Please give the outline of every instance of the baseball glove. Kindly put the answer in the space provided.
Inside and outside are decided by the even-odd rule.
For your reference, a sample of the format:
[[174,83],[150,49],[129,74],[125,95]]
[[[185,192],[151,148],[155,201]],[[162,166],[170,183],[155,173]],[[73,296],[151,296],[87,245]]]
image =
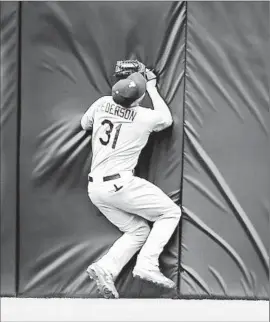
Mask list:
[[116,65],[115,70],[114,76],[120,79],[121,78],[126,78],[130,75],[135,72],[139,72],[140,73],[145,77],[146,73],[146,69],[145,65],[137,60],[120,60],[122,61],[117,61]]

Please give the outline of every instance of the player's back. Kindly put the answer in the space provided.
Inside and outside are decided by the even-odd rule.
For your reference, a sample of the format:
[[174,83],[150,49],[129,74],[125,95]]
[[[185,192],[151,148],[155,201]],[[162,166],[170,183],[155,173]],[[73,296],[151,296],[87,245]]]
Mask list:
[[93,153],[91,171],[92,176],[98,175],[103,176],[117,173],[123,171],[132,171],[136,165],[141,151],[146,144],[150,134],[153,129],[153,124],[155,111],[139,106],[128,108],[123,107],[115,103],[111,96],[105,96],[100,99],[98,104],[95,106],[92,139],[92,147]]

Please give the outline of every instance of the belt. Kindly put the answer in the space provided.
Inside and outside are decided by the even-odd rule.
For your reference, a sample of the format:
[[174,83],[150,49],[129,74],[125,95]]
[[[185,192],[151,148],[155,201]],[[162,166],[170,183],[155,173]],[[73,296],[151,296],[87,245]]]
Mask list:
[[[120,178],[121,177],[119,173],[117,174],[115,174],[103,177],[103,180],[104,182]],[[89,176],[88,175],[88,180],[89,182],[93,182],[94,181],[93,177]]]

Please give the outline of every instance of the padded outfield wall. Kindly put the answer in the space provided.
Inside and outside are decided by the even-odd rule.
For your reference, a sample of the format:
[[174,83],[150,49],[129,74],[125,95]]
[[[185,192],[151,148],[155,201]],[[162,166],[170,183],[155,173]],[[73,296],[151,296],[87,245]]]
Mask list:
[[[171,129],[152,135],[140,158],[136,174],[154,183],[173,199],[183,210],[182,220],[160,258],[160,265],[165,274],[177,283],[177,291],[167,291],[132,278],[133,259],[125,268],[115,283],[122,298],[228,298],[269,299],[269,197],[270,193],[269,152],[269,2],[21,2],[1,2],[1,295],[31,297],[99,297],[95,285],[88,280],[85,270],[89,263],[99,258],[121,234],[92,204],[87,195],[87,175],[91,161],[91,139],[80,130],[80,118],[90,104],[100,96],[109,94],[114,80],[112,76],[115,62],[120,59],[138,59],[156,70],[159,77],[159,89],[173,114],[174,124]],[[146,97],[144,105],[151,109],[151,101]]]

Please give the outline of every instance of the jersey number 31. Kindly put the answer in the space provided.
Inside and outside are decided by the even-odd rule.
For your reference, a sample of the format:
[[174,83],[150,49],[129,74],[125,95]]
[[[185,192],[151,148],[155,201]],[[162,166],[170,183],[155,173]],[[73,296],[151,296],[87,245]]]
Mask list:
[[[105,132],[107,136],[106,140],[104,140],[101,138],[99,138],[100,142],[104,145],[108,145],[110,141],[111,137],[111,134],[114,128],[114,126],[112,122],[110,120],[106,119],[102,121],[101,125],[108,125],[109,127]],[[122,124],[119,124],[116,128],[116,130],[113,141],[112,146],[113,149],[115,149],[116,145],[119,135],[119,134]]]

